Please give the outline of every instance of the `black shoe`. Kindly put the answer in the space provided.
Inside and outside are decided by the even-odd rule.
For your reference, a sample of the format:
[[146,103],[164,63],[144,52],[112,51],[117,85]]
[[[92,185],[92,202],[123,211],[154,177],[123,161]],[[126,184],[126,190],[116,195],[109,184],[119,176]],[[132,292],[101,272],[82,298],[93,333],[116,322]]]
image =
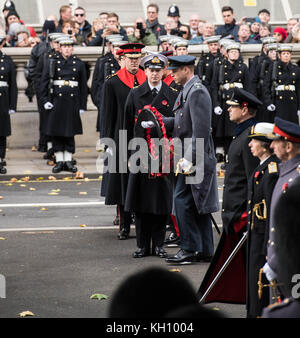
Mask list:
[[2,163],[0,163],[0,174],[6,174],[7,173],[7,169],[4,167]]
[[6,160],[2,159],[1,161],[0,159],[0,165],[5,166],[7,165]]
[[45,145],[40,145],[40,143],[37,150],[40,152],[44,152],[42,153],[47,152],[47,146]]
[[52,172],[54,173],[58,173],[64,170],[64,162],[61,161],[57,162],[57,164],[52,168]]
[[213,256],[211,255],[205,254],[201,252],[198,252],[194,255],[196,256],[196,260],[197,262],[201,262],[210,263],[212,260]]
[[161,258],[166,258],[168,256],[166,251],[161,247],[154,247],[156,248],[152,249],[152,255],[157,256]]
[[130,230],[126,229],[127,228],[122,228],[119,233],[118,235],[118,239],[121,240],[125,240],[129,238],[129,236]]
[[133,258],[141,258],[147,256],[149,256],[149,250],[148,250],[145,248],[138,248],[132,255]]
[[113,222],[113,225],[118,225],[119,223],[119,218],[118,214],[117,214]]
[[178,236],[177,235],[175,232],[171,232],[168,237],[169,238],[165,239],[164,244],[168,245],[171,244],[177,244],[177,246],[180,242],[180,237]]
[[72,161],[66,161],[64,164],[64,170],[67,171],[71,172],[72,173],[76,173],[77,171],[77,167],[75,167],[72,163]]
[[73,158],[72,159],[71,161],[72,165],[76,165],[77,164],[77,160]]
[[49,149],[43,157],[43,159],[48,160],[46,159],[50,160],[53,160],[54,158],[54,152],[52,147],[51,149]]
[[190,264],[197,261],[196,253],[188,251],[181,249],[175,254],[177,255],[166,258],[166,262],[168,263],[175,264]]
[[217,152],[216,157],[218,163],[224,162],[224,158],[223,154],[219,153],[218,154]]

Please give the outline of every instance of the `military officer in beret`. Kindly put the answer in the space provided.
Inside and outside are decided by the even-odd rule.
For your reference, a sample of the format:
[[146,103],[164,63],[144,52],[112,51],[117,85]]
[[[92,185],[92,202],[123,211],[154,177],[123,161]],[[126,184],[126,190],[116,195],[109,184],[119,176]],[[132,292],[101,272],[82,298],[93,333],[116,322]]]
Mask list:
[[48,89],[50,80],[49,67],[45,67],[42,75],[41,84],[41,101],[45,109],[49,115],[47,121],[46,134],[51,136],[56,160],[56,165],[52,168],[53,173],[58,173],[64,170],[75,173],[77,170],[72,161],[72,154],[75,153],[75,135],[82,134],[82,125],[80,116],[86,110],[87,98],[87,83],[86,72],[84,64],[80,59],[73,55],[73,47],[74,41],[69,38],[63,38],[59,40],[60,48],[60,52],[54,59],[53,93],[49,93]]
[[146,46],[138,43],[125,43],[119,47],[124,53],[125,67],[120,69],[119,71],[106,80],[104,87],[103,116],[104,126],[100,142],[102,138],[108,138],[114,140],[116,147],[116,153],[108,146],[105,151],[116,159],[116,173],[109,172],[107,186],[105,201],[105,205],[117,205],[119,218],[119,228],[118,239],[124,240],[129,238],[131,218],[131,213],[124,210],[125,201],[128,177],[128,174],[119,172],[121,167],[127,168],[127,159],[123,158],[118,158],[119,150],[119,132],[124,128],[124,110],[127,97],[131,89],[136,86],[143,84],[146,80],[146,76],[143,70],[139,68],[142,54],[142,49]]
[[299,209],[300,174],[279,193],[278,199],[274,213],[274,217],[276,220],[276,230],[274,233],[275,242],[278,244],[275,249],[278,260],[278,279],[283,283],[284,293],[286,294],[286,298],[281,302],[277,302],[268,306],[263,312],[262,318],[300,318],[299,278],[300,264],[299,256],[300,256],[299,238],[300,234],[299,219],[300,218]]
[[[210,127],[211,121],[211,100],[207,89],[201,84],[198,76],[194,75],[195,61],[195,57],[187,55],[169,57],[169,68],[172,69],[174,80],[183,86],[183,90],[180,93],[176,101],[173,110],[176,117],[165,117],[164,120],[167,130],[172,133],[173,138],[178,138],[182,143],[183,157],[178,160],[177,167],[178,176],[176,177],[174,191],[174,202],[175,212],[180,234],[180,250],[173,256],[167,258],[166,262],[172,264],[186,264],[201,260],[209,260],[213,253],[213,245],[212,226],[210,217],[210,213],[217,211],[219,206],[217,189],[216,174],[216,160],[214,154],[213,144]],[[204,177],[200,183],[197,179],[201,169],[198,157],[201,150],[196,148],[196,140],[200,138],[204,140]],[[185,152],[183,145],[185,138],[190,142]],[[189,176],[192,171],[194,176]],[[192,166],[195,170],[191,170]]]
[[300,71],[299,67],[291,62],[292,52],[292,46],[289,44],[279,44],[278,51],[279,62],[275,61],[266,78],[264,85],[264,100],[269,112],[275,112],[275,116],[297,124],[299,125],[300,105]]
[[269,296],[267,290],[261,289],[258,293],[258,282],[264,284],[268,284],[268,282],[259,271],[266,261],[267,247],[267,243],[269,236],[269,223],[271,196],[279,174],[278,165],[280,161],[273,153],[273,149],[269,147],[272,141],[269,137],[273,130],[274,124],[262,122],[257,124],[251,128],[249,147],[253,156],[259,158],[260,162],[258,167],[254,171],[249,184],[248,201],[248,224],[247,228],[248,232],[247,247],[247,318],[255,318],[261,316],[262,309],[269,304]]
[[[250,140],[248,136],[255,123],[255,114],[258,107],[263,103],[252,94],[243,89],[238,88],[234,88],[232,96],[226,103],[229,107],[228,110],[230,120],[235,123],[234,136],[229,148],[223,190],[222,216],[223,228],[223,232],[211,264],[201,284],[199,292],[204,294],[212,279],[223,265],[236,245],[241,240],[243,231],[246,231],[248,215],[247,209],[248,203],[248,185],[251,179],[251,175],[259,163],[258,158],[253,156],[250,150],[249,145]],[[246,303],[246,264],[244,254],[241,249],[236,255],[215,285],[206,299],[207,302],[212,301],[219,301],[239,303]]]
[[233,132],[235,127],[234,123],[230,121],[229,116],[227,113],[228,106],[226,103],[231,97],[234,88],[241,88],[252,93],[249,69],[240,58],[240,44],[235,42],[226,44],[227,57],[220,66],[214,73],[211,86],[212,100],[214,113],[218,116],[218,120],[216,123],[216,134],[215,132],[216,147],[224,147],[224,154],[227,155],[230,144],[232,140]]
[[[167,219],[172,210],[172,187],[169,175],[163,176],[151,175],[151,173],[130,173],[128,183],[125,206],[125,210],[130,211],[135,213],[135,219],[137,239],[137,249],[133,254],[134,259],[146,256],[150,254],[163,258],[167,256],[163,248]],[[142,58],[141,65],[145,70],[147,80],[141,85],[132,89],[129,93],[125,107],[124,127],[127,131],[128,141],[135,137],[134,133],[135,121],[138,115],[138,111],[148,105],[155,108],[164,116],[174,116],[172,111],[178,92],[165,84],[162,79],[164,69],[168,64],[168,58],[158,53],[149,52],[149,54]],[[151,133],[151,137],[158,137],[154,130]],[[142,121],[142,126],[147,127],[147,122],[145,126]]]
[[17,101],[16,69],[14,64],[10,56],[3,54],[2,49],[6,42],[6,38],[5,34],[0,34],[0,108],[1,106],[0,113],[0,174],[5,174],[7,173],[5,157],[6,155],[7,140],[6,142],[7,137],[11,135],[11,128],[10,115],[16,111]]
[[[278,117],[275,117],[275,124],[273,130],[273,137],[275,138],[271,144],[275,154],[282,162],[279,166],[279,177],[273,191],[270,209],[270,217],[269,236],[267,252],[267,262],[263,268],[267,278],[271,282],[281,282],[278,277],[278,271],[280,270],[280,266],[278,262],[276,251],[279,244],[274,237],[277,225],[277,220],[275,217],[275,212],[277,203],[282,193],[288,186],[292,184],[295,178],[299,176],[300,166],[300,127],[294,123],[284,120]],[[271,293],[270,296],[270,304],[277,300],[275,295]],[[279,288],[279,293],[282,293],[285,297],[284,291]]]

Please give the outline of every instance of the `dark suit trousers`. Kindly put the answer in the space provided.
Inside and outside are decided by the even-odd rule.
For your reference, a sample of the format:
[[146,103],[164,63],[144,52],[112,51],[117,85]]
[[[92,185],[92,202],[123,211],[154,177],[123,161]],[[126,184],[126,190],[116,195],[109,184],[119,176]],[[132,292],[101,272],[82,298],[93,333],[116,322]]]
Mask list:
[[151,239],[152,241],[152,250],[156,247],[162,247],[164,243],[166,228],[166,223],[168,215],[157,215],[149,213],[144,213],[136,212],[135,215],[136,231],[137,247],[141,248],[145,248],[150,251]]
[[180,236],[180,247],[185,250],[195,252],[201,252],[206,255],[213,255],[213,237],[211,220],[208,213],[200,215],[195,204],[190,185],[185,183],[185,175],[179,174],[177,177],[175,184],[174,197],[174,203]]
[[7,144],[6,140],[6,136],[0,136],[0,159],[4,159],[6,155],[6,148]]
[[73,154],[75,153],[75,138],[73,137],[60,137],[54,136],[53,138],[52,136],[53,148],[54,152],[65,151],[67,151]]

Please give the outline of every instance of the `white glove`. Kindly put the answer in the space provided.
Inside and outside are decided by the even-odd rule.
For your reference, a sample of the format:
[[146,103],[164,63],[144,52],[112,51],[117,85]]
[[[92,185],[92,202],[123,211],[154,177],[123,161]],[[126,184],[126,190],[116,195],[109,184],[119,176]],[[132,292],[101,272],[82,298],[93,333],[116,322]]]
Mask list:
[[263,272],[265,273],[266,277],[268,280],[270,282],[275,279],[276,279],[276,275],[274,271],[271,268],[267,262],[266,262],[264,266],[263,267]]
[[271,111],[275,111],[276,107],[274,104],[270,104],[267,108],[267,110],[273,112]]
[[214,113],[217,115],[221,115],[223,111],[221,107],[219,106],[218,106],[214,108]]
[[154,126],[154,122],[150,121],[142,121],[141,124],[142,127],[146,129],[147,128],[153,128]]
[[47,110],[51,110],[53,108],[53,104],[51,102],[47,102],[44,104],[44,108]]
[[193,165],[192,162],[189,161],[184,158],[183,158],[179,160],[179,164],[181,169],[184,173],[189,172],[190,172],[191,169]]
[[106,150],[107,153],[111,156],[113,156],[113,150],[112,149],[108,147]]
[[16,113],[15,112],[15,110],[10,109],[8,112],[10,114]]
[[80,111],[80,115],[82,115],[85,111],[82,109],[80,109],[79,113]]
[[300,117],[300,110],[298,110],[297,113],[298,117]]

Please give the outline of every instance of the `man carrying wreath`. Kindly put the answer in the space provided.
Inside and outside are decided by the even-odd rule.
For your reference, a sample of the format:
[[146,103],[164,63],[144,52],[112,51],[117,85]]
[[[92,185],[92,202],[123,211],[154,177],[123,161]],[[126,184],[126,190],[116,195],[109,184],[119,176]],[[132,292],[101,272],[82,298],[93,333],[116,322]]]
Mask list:
[[[172,210],[172,185],[168,174],[161,175],[151,172],[151,165],[147,173],[138,172],[134,173],[130,172],[127,189],[125,204],[125,211],[135,212],[136,227],[137,249],[133,254],[133,258],[140,258],[151,254],[163,258],[167,256],[163,248],[167,218]],[[152,141],[159,136],[155,128],[150,129],[154,124],[152,121],[148,127],[148,121],[142,121],[138,116],[146,105],[152,111],[155,116],[159,130],[164,130],[164,137],[166,138],[165,130],[162,120],[162,116],[174,116],[172,111],[177,95],[177,91],[167,86],[162,80],[164,68],[168,65],[168,58],[158,53],[151,53],[141,59],[141,66],[144,67],[147,81],[131,90],[127,98],[125,109],[124,128],[127,132],[128,142],[139,135],[136,133],[138,126],[149,146],[148,150]],[[152,147],[153,155],[158,154],[158,148]],[[152,239],[152,248],[150,248],[151,244]]]

